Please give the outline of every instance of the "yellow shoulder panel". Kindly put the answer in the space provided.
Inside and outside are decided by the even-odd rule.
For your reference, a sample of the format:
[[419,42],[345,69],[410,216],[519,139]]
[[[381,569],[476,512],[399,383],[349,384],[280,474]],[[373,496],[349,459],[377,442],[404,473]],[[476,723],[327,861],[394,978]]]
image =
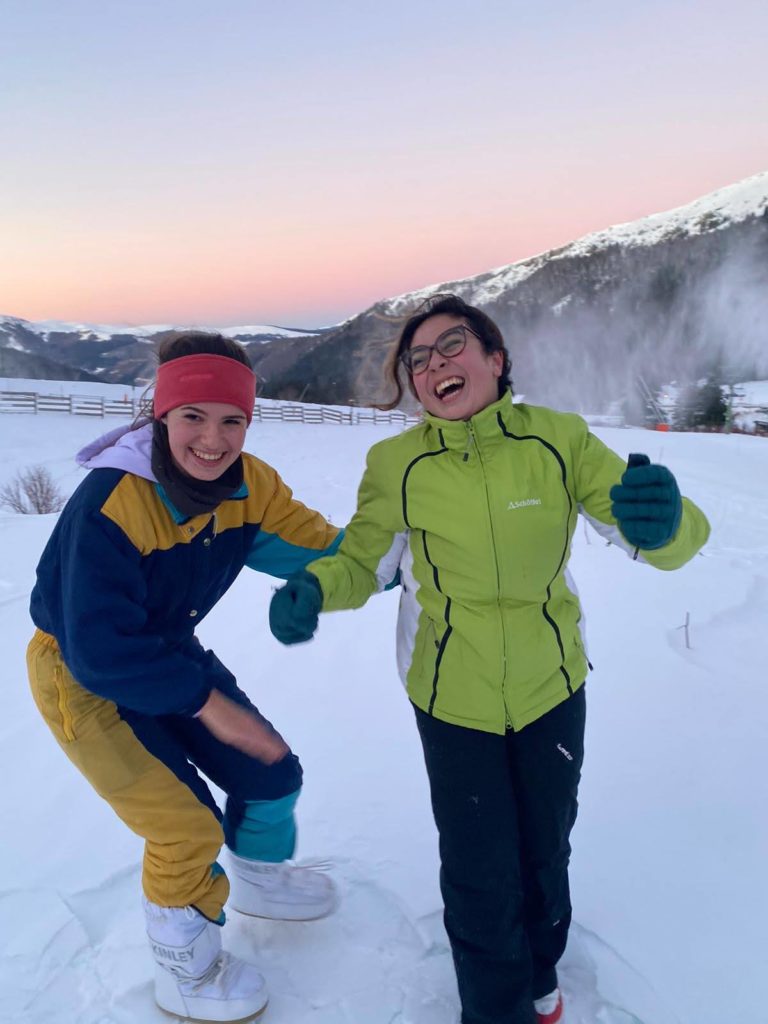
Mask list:
[[191,537],[176,523],[157,492],[154,483],[126,472],[101,508],[102,513],[117,525],[143,556],[158,550],[167,550],[179,543],[188,542]]
[[275,470],[254,456],[243,452],[244,482],[248,493],[245,499],[224,501],[216,510],[216,532],[220,533],[228,529],[237,529],[247,523],[258,524],[262,522],[266,509],[274,495],[277,477]]

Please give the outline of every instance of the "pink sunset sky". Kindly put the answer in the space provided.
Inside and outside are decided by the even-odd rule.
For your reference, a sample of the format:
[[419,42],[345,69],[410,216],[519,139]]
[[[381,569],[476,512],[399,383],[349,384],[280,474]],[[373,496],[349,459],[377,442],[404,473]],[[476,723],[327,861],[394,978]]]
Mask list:
[[768,105],[768,3],[746,0],[621,4],[605,0],[400,2],[145,0],[7,0],[3,5],[3,59],[0,65],[0,313],[27,318],[134,324],[274,324],[309,327],[335,323],[386,296],[486,271],[568,242],[585,233],[673,207],[768,168],[765,110]]

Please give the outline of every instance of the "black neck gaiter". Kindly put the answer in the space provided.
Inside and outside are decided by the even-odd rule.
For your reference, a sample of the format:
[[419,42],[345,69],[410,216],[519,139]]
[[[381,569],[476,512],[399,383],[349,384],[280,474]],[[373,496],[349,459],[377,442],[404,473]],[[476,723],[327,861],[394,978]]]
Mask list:
[[208,481],[198,480],[183,472],[174,461],[169,446],[167,428],[161,421],[155,419],[153,426],[152,456],[151,461],[153,473],[176,509],[187,518],[210,512],[238,491],[243,484],[243,465],[241,456],[216,480]]

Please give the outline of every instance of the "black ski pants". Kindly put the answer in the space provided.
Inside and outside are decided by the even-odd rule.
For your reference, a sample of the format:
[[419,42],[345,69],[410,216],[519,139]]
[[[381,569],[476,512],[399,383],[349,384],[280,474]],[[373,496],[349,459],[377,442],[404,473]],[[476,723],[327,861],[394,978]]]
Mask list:
[[585,696],[583,685],[575,694],[523,730],[498,735],[449,724],[415,709],[431,790],[432,807],[439,835],[445,927],[451,944],[462,1007],[462,1024],[536,1024],[532,1002],[557,986],[556,965],[565,948],[571,916],[568,870],[570,851],[569,836],[577,815],[577,791],[583,757]]

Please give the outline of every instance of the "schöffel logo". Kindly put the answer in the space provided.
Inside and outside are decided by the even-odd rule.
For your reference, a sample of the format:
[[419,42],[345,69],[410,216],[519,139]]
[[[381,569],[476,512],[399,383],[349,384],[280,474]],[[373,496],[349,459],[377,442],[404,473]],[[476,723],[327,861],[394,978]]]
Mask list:
[[525,507],[542,505],[541,498],[529,498],[527,499],[510,501],[507,507],[507,510],[514,510]]

